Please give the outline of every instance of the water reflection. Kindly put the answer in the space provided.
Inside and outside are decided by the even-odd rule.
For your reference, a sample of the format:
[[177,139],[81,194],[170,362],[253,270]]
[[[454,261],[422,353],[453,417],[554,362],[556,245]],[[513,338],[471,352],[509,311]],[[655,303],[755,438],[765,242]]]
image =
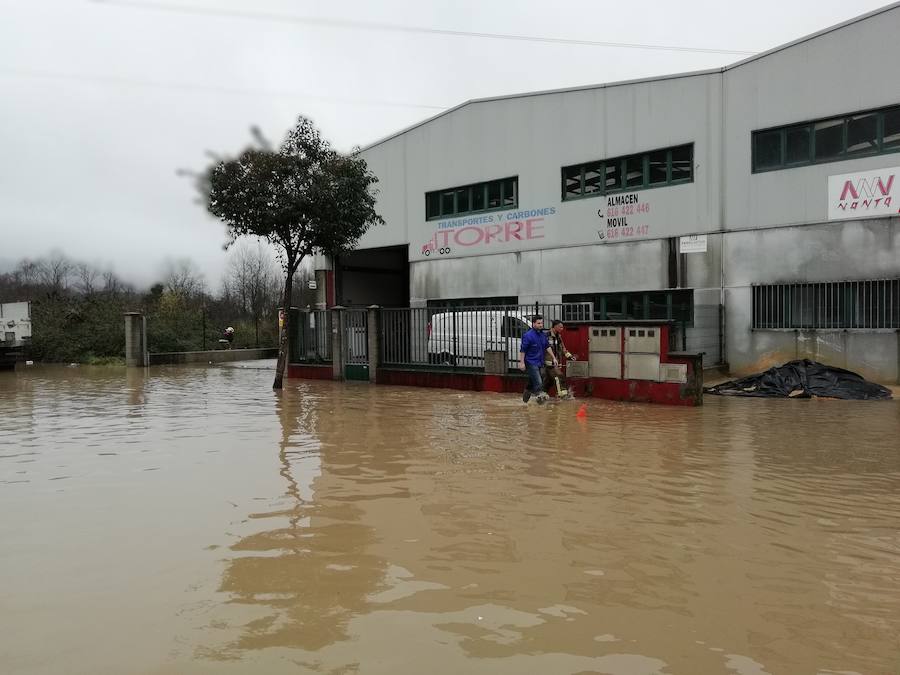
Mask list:
[[324,446],[317,436],[321,406],[331,407],[329,415],[344,416],[342,400],[328,400],[300,388],[273,395],[273,404],[282,433],[278,445],[279,473],[285,483],[285,500],[278,510],[249,514],[259,531],[242,538],[229,548],[234,554],[226,563],[219,591],[228,594],[230,604],[250,606],[256,616],[239,627],[240,637],[220,649],[201,649],[202,656],[221,659],[236,658],[242,651],[278,647],[298,648],[313,652],[348,638],[347,622],[365,609],[368,598],[385,574],[386,562],[368,551],[376,536],[375,529],[360,522],[362,509],[349,500],[338,498],[341,471],[356,471],[351,465],[353,451],[340,446]]
[[[294,381],[279,395],[269,389],[269,375],[236,370],[175,368],[102,375],[61,370],[0,382],[0,442],[30,456],[0,452],[0,479],[17,476],[29,484],[0,483],[1,534],[7,547],[4,599],[14,609],[0,618],[0,646],[19,672],[53,672],[78,645],[118,640],[145,651],[141,664],[158,663],[157,673],[238,672],[717,673],[888,672],[897,665],[895,637],[900,631],[900,468],[898,403],[710,399],[703,408],[687,410],[592,401],[586,421],[574,418],[577,405],[524,406],[513,396]],[[103,639],[87,624],[71,624],[80,604],[65,600],[67,586],[87,590]],[[139,640],[118,620],[124,600],[151,617]],[[26,635],[55,634],[42,669],[29,661]],[[110,670],[108,657],[78,651],[85,672]],[[55,591],[40,612],[32,569]],[[123,656],[111,672],[148,672]],[[166,546],[154,546],[135,532],[164,534]],[[103,594],[119,578],[118,595]],[[63,494],[46,490],[65,483]]]

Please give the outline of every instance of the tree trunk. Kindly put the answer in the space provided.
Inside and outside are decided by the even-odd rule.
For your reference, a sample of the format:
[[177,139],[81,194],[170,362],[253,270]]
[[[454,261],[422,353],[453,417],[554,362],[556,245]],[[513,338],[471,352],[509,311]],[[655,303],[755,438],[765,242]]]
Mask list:
[[293,261],[289,261],[285,281],[282,306],[284,318],[279,337],[279,351],[273,388],[277,390],[282,389],[285,370],[287,365],[289,349],[289,335],[290,313],[294,267]]

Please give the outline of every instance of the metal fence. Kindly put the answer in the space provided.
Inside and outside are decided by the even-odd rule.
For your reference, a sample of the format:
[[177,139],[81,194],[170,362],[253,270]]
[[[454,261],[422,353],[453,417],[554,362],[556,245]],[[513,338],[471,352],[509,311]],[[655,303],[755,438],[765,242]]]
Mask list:
[[566,303],[521,305],[382,309],[380,331],[381,363],[387,366],[418,367],[442,366],[453,369],[477,370],[484,367],[484,351],[489,350],[506,352],[509,368],[516,368],[522,336],[530,327],[533,314],[542,314],[547,327],[554,318],[566,321],[583,321],[592,319],[593,303]]
[[292,360],[309,363],[326,363],[332,361],[332,312],[328,310],[302,310],[298,313],[297,330],[297,352]]
[[889,329],[900,328],[900,279],[761,285],[752,287],[753,329]]

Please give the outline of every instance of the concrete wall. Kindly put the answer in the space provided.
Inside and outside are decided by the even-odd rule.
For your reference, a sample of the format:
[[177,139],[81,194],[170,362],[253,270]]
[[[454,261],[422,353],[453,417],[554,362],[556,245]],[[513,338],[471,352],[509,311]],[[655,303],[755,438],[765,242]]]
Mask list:
[[412,301],[436,298],[456,298],[504,295],[518,295],[523,303],[538,296],[558,300],[562,294],[614,290],[639,290],[664,288],[667,283],[667,243],[664,239],[622,244],[565,248],[504,254],[483,258],[444,259],[411,264],[411,287],[415,292]]
[[854,370],[880,382],[893,383],[898,381],[898,332],[890,330],[817,331],[812,332],[752,330],[752,284],[811,282],[862,279],[900,278],[900,219],[889,218],[729,233],[724,239],[727,360],[733,372],[740,373],[754,372],[793,358],[810,358]]

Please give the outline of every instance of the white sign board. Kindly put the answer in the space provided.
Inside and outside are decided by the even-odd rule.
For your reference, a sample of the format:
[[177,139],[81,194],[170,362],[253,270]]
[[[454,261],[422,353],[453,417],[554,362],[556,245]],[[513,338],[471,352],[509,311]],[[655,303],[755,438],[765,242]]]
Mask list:
[[311,290],[317,290],[317,281],[313,279],[309,279],[311,280],[308,280],[308,289]]
[[858,173],[829,176],[828,181],[828,220],[854,219],[877,216],[883,217],[900,214],[900,167],[893,167]]
[[679,238],[679,250],[681,254],[692,253],[705,253],[707,250],[707,235],[690,235],[688,236],[683,236]]
[[[556,205],[497,212],[479,212],[451,218],[427,221],[410,245],[410,261],[427,260],[556,247],[562,245],[600,243],[604,244],[649,238],[657,234],[653,218],[666,213],[666,208],[653,207],[643,191],[600,196],[595,199],[576,199]],[[658,199],[657,191],[651,190],[651,198]]]

